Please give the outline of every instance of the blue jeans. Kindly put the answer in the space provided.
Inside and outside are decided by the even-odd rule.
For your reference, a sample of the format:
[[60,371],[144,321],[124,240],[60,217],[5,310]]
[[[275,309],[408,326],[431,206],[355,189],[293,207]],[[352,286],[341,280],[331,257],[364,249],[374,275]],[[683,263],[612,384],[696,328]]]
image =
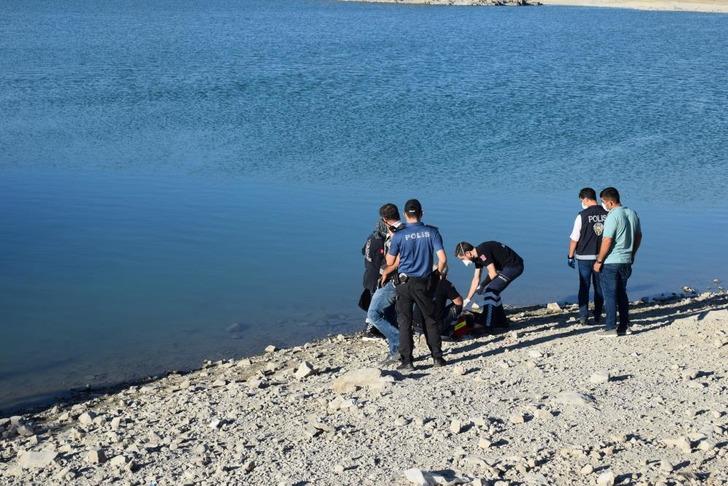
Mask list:
[[579,319],[584,322],[588,319],[588,314],[589,294],[592,281],[594,285],[594,312],[593,316],[595,325],[601,320],[603,305],[603,298],[599,275],[593,271],[594,260],[577,260],[579,277],[579,291],[578,295],[579,315]]
[[[606,316],[605,327],[608,331],[617,328],[618,332],[625,332],[629,326],[629,302],[626,289],[628,280],[632,272],[632,264],[603,264],[600,277],[604,300]],[[617,327],[617,311],[619,311],[619,326]]]
[[381,332],[386,338],[389,348],[389,352],[391,356],[398,356],[399,336],[399,331],[397,325],[396,313],[394,304],[396,299],[396,289],[391,281],[383,287],[377,289],[372,298],[367,314],[367,321]]

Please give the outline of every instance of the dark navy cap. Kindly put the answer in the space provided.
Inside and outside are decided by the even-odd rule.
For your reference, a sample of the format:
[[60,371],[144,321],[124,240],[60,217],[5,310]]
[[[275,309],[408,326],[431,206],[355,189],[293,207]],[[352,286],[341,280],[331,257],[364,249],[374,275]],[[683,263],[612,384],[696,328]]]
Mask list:
[[415,216],[422,214],[422,207],[420,203],[417,199],[409,199],[405,204],[404,209],[407,214]]

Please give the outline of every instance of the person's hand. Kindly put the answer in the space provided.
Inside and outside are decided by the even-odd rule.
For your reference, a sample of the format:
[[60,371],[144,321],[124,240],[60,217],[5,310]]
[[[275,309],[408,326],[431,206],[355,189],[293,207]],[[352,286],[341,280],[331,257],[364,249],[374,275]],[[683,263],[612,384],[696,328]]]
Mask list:
[[602,269],[603,263],[601,263],[597,261],[596,260],[593,266],[593,271],[597,273],[600,273],[601,269]]
[[471,303],[471,299],[467,298],[463,300],[463,309],[467,308],[467,306]]
[[567,263],[570,268],[575,268],[575,259],[572,257],[567,257]]
[[385,284],[387,280],[388,276],[388,274],[382,274],[379,281],[379,287],[383,287]]

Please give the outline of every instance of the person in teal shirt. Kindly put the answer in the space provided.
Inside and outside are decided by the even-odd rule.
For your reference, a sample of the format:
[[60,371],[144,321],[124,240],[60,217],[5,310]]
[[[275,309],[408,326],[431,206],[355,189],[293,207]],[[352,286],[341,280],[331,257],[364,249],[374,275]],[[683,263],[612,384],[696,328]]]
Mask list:
[[[629,325],[629,301],[627,293],[627,282],[631,275],[635,256],[642,241],[642,233],[639,217],[635,211],[621,205],[619,191],[613,187],[609,187],[601,191],[600,196],[604,208],[609,212],[606,219],[599,253],[593,267],[594,271],[600,274],[600,281],[602,288],[606,317],[604,330],[602,334],[609,337],[630,334]],[[617,325],[617,311],[619,315],[619,325]]]

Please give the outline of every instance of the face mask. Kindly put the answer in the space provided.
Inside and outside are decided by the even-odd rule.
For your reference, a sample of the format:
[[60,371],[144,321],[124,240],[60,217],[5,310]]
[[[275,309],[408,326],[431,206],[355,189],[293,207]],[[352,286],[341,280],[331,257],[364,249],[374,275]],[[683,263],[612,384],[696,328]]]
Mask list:
[[581,204],[582,209],[586,209],[588,207],[583,201]]
[[601,205],[606,211],[610,211],[610,210],[605,203],[602,203]]
[[462,260],[463,264],[467,267],[468,267],[474,263],[471,260],[467,259],[464,260]]

